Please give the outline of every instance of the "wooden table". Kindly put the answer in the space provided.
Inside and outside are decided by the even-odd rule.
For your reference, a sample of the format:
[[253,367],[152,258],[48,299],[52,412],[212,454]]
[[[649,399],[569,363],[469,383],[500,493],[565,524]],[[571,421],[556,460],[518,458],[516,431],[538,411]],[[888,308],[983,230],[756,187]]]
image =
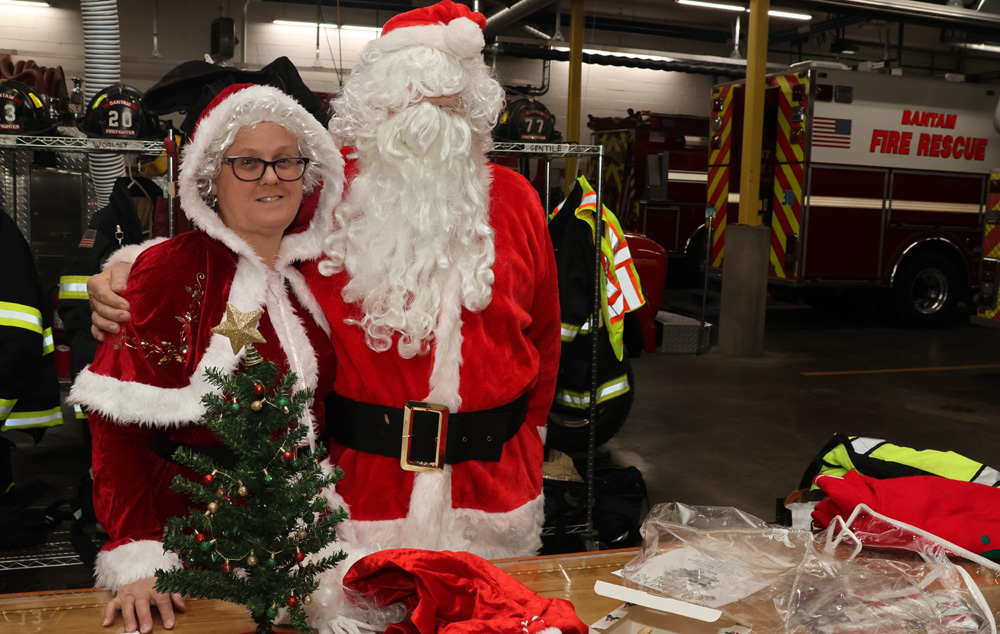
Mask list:
[[[619,601],[596,595],[593,590],[595,580],[619,583],[613,573],[635,556],[636,549],[500,560],[493,563],[542,596],[566,599],[573,603],[581,620],[589,625],[620,605]],[[121,616],[108,628],[101,627],[104,606],[111,596],[105,591],[91,589],[0,595],[0,634],[120,634],[125,632]],[[243,607],[231,603],[188,598],[186,613],[179,615],[174,630],[165,630],[157,619],[153,631],[158,634],[173,632],[177,634],[236,634],[253,630],[253,623]],[[292,632],[289,628],[277,626],[274,632]]]

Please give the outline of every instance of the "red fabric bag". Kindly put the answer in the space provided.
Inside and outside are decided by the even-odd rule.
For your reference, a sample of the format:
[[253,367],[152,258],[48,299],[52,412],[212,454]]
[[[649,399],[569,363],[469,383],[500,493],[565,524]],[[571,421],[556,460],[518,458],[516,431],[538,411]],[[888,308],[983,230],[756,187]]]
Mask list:
[[374,600],[380,607],[402,602],[410,617],[385,629],[387,634],[587,634],[588,629],[577,616],[571,603],[566,600],[540,597],[534,592],[484,559],[470,553],[444,552],[410,549],[396,549],[377,552],[358,560],[345,575],[343,585],[348,596],[357,595],[355,602]]

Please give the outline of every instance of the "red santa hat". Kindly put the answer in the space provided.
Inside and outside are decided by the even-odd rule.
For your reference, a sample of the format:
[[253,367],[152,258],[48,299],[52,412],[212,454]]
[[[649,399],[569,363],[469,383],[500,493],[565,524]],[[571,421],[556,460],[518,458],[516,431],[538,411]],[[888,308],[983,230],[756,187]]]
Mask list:
[[408,618],[387,628],[384,634],[587,634],[588,628],[577,616],[571,602],[562,599],[541,597],[506,573],[482,558],[467,552],[442,552],[414,549],[391,549],[374,553],[357,561],[344,576],[343,587],[359,603],[374,599],[380,607],[401,603],[409,614]]
[[254,253],[249,245],[226,226],[214,208],[211,192],[212,183],[219,172],[224,154],[240,129],[266,121],[281,125],[296,138],[301,154],[310,159],[303,181],[304,192],[307,196],[298,215],[283,240],[279,252],[279,261],[292,261],[313,259],[322,255],[322,241],[332,230],[333,207],[340,201],[344,184],[344,160],[326,128],[292,97],[273,86],[250,84],[234,84],[221,91],[199,116],[190,141],[184,149],[178,182],[181,207],[193,224],[242,256]]
[[450,54],[462,60],[478,60],[485,43],[483,31],[486,25],[486,18],[480,13],[474,12],[466,6],[448,0],[444,0],[439,3],[400,14],[392,18],[383,26],[380,37],[368,46],[387,53],[409,47],[424,46],[437,49]]

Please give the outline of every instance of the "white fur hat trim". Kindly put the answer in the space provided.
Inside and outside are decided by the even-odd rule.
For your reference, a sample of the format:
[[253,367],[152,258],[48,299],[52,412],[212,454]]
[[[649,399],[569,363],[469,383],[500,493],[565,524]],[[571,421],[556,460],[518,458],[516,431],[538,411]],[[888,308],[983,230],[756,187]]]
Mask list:
[[447,24],[438,24],[397,28],[373,41],[368,45],[386,53],[415,46],[424,46],[441,50],[463,60],[478,58],[484,48],[485,42],[482,29],[473,20],[462,17],[453,20]]

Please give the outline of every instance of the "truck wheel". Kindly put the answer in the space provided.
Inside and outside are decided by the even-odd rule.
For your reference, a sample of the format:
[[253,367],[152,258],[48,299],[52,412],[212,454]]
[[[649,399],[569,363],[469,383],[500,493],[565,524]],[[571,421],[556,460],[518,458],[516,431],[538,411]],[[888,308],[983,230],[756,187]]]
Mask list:
[[892,290],[896,313],[902,323],[909,326],[930,327],[942,324],[954,314],[958,301],[960,276],[956,267],[945,255],[934,252],[917,253],[904,261],[898,271]]

